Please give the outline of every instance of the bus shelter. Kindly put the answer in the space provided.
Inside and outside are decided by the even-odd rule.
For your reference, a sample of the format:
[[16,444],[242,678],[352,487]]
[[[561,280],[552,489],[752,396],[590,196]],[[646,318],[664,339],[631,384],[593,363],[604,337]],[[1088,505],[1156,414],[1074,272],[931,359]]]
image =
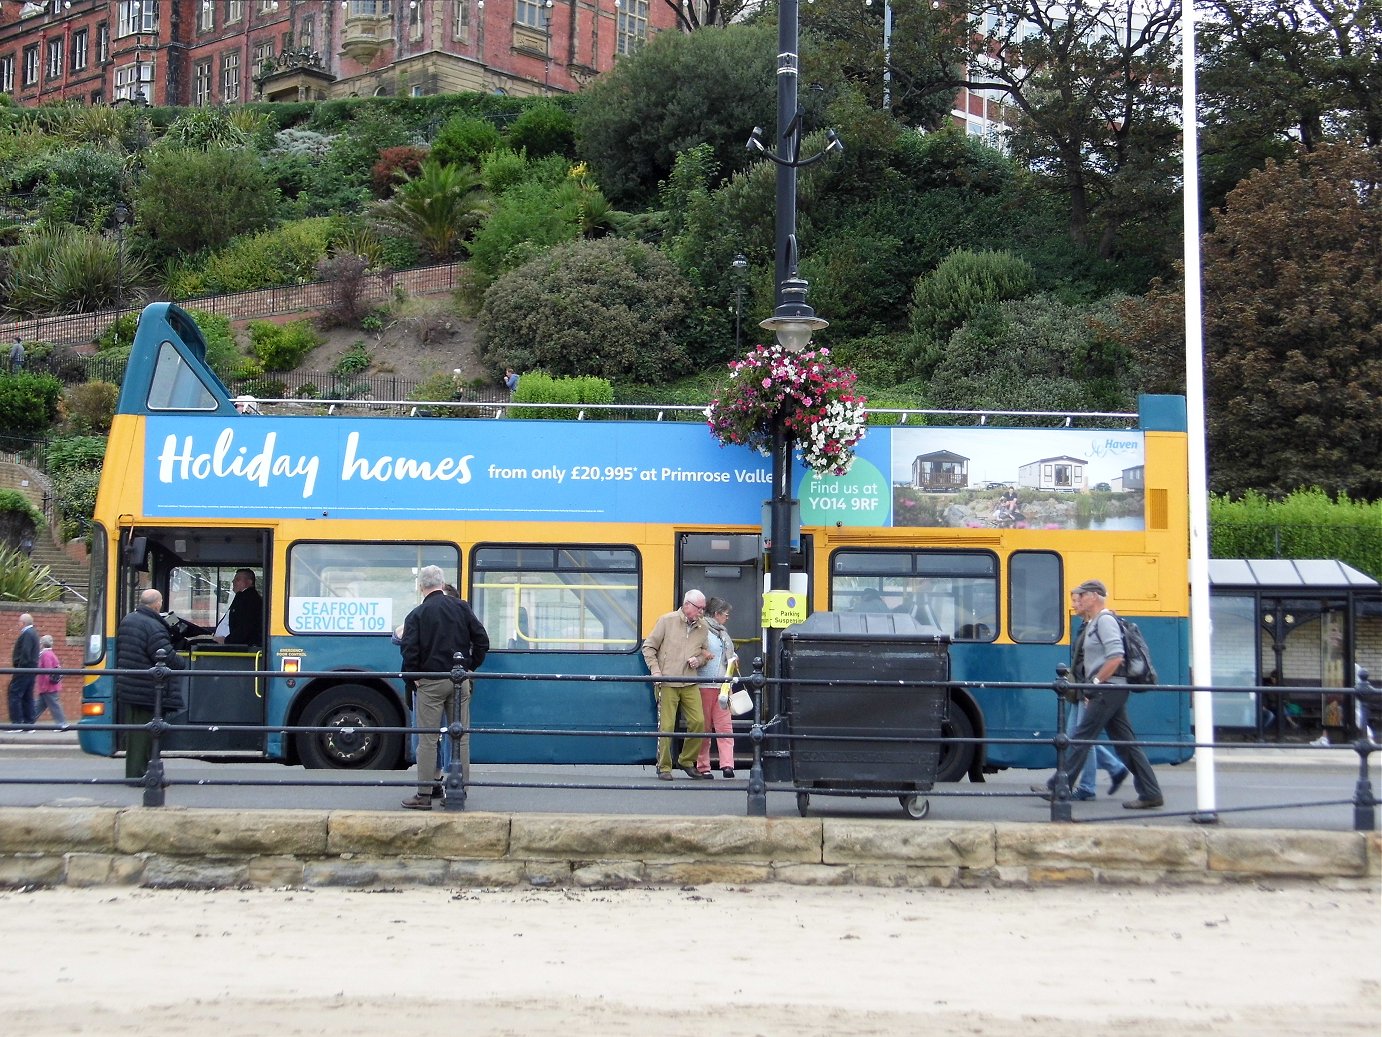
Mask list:
[[1382,676],[1382,587],[1377,580],[1338,560],[1213,559],[1209,562],[1214,646],[1213,687],[1254,689],[1215,694],[1215,726],[1224,733],[1270,741],[1311,741],[1322,738],[1337,742],[1355,737],[1359,720],[1350,697],[1320,689],[1355,687],[1360,671],[1366,671],[1374,687]]

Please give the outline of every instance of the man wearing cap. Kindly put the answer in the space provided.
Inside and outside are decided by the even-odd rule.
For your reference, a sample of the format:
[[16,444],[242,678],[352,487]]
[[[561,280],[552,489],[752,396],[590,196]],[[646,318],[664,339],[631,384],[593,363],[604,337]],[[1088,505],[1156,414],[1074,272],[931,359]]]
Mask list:
[[[1157,809],[1164,805],[1163,795],[1146,754],[1135,744],[1136,736],[1128,717],[1126,706],[1129,694],[1125,678],[1117,675],[1124,661],[1125,647],[1116,615],[1106,607],[1107,588],[1100,580],[1087,580],[1075,588],[1071,598],[1076,612],[1085,622],[1072,650],[1072,675],[1076,683],[1096,685],[1089,692],[1084,715],[1071,736],[1073,742],[1090,743],[1104,731],[1116,743],[1115,752],[1132,773],[1137,798],[1123,803],[1125,809]],[[1070,775],[1079,775],[1092,748],[1090,744],[1073,744],[1066,755],[1066,772]],[[1048,782],[1046,796],[1050,795],[1053,782]]]

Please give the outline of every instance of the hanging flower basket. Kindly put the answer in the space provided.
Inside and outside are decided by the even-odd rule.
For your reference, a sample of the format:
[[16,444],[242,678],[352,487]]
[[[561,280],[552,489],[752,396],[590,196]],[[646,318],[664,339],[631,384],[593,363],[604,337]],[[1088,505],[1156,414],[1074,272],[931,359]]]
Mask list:
[[730,379],[706,411],[711,432],[721,445],[745,445],[769,456],[774,422],[780,418],[786,433],[800,451],[806,465],[818,475],[844,475],[854,463],[854,448],[866,432],[866,400],[852,391],[857,378],[853,371],[830,363],[828,348],[793,354],[778,344],[756,347],[742,359],[729,363]]

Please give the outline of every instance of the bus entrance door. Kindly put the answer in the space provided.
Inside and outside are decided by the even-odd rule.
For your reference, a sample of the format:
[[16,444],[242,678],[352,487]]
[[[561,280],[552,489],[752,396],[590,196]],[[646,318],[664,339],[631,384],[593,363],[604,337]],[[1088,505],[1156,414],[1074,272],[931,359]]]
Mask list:
[[745,665],[751,661],[761,640],[761,589],[763,584],[762,539],[758,534],[734,534],[685,532],[680,535],[678,546],[679,583],[677,601],[690,589],[700,589],[708,599],[718,597],[728,602],[732,611],[728,628]]

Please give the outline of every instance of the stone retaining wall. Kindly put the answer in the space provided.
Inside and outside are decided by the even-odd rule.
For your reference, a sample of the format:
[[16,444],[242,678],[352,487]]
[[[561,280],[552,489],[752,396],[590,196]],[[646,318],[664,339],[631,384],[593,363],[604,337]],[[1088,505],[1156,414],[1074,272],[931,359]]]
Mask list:
[[808,885],[931,886],[988,886],[1088,882],[1137,884],[1304,880],[1376,889],[1382,870],[1382,838],[1376,833],[971,823],[913,823],[848,819],[690,818],[433,812],[410,814],[345,811],[258,811],[170,808],[41,807],[0,809],[0,887],[137,885],[152,888],[376,886],[384,885],[629,887],[721,883],[780,882]]

